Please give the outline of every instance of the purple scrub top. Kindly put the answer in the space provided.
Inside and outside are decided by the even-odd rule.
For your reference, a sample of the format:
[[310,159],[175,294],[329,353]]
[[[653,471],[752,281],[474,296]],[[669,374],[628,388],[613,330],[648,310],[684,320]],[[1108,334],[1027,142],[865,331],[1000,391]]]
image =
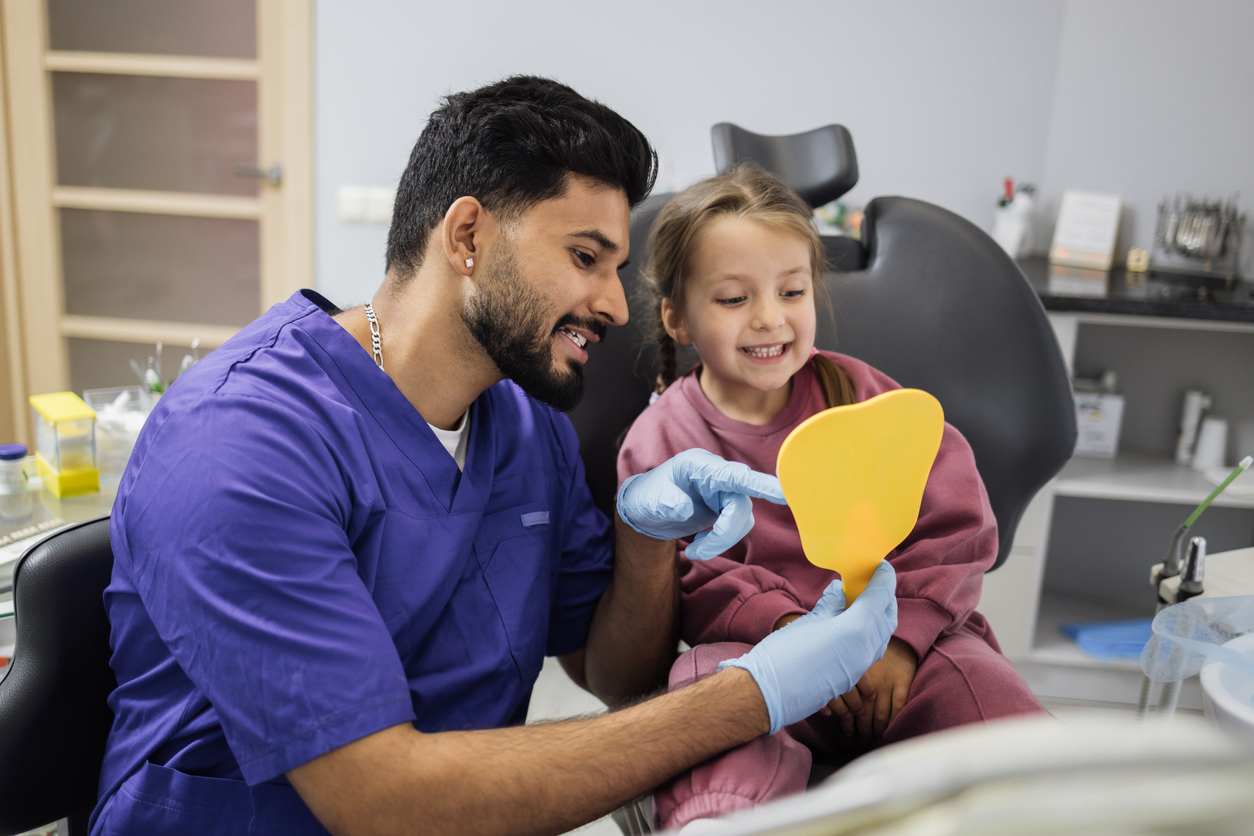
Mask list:
[[121,484],[112,517],[113,577],[105,594],[118,687],[109,699],[114,714],[92,833],[325,833],[284,778],[285,772],[337,747],[393,725],[411,721],[422,731],[487,728],[523,722],[542,658],[583,648],[594,609],[612,574],[612,537],[607,519],[593,506],[570,421],[505,380],[474,401],[463,473],[418,413],[360,345],[328,315],[329,302],[304,290],[271,310],[189,371],[164,395],[143,429]]

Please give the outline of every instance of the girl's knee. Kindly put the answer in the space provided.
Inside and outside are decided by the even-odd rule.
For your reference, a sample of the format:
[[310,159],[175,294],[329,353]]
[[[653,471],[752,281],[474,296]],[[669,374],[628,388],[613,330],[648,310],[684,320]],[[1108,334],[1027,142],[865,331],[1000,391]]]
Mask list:
[[968,724],[1024,714],[1038,713],[1044,710],[1019,673],[1003,655],[982,642],[977,646],[972,642],[949,648],[934,647],[921,665],[906,706],[886,731],[885,740],[896,740]]
[[668,681],[668,690],[672,691],[677,690],[709,676],[716,672],[720,663],[727,660],[738,658],[752,649],[752,645],[735,642],[720,642],[722,643],[703,644],[682,653],[672,666]]

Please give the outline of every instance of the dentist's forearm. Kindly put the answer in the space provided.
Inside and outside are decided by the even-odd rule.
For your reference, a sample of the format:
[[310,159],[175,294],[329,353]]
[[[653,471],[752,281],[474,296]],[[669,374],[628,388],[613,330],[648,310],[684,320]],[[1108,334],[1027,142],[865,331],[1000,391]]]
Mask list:
[[761,692],[749,673],[734,667],[683,689],[607,715],[581,720],[483,731],[422,734],[404,723],[332,751],[286,774],[294,787],[324,826],[338,836],[407,833],[440,834],[559,834],[590,822],[698,763],[765,733],[771,724]]
[[612,707],[664,687],[677,647],[680,588],[674,541],[660,541],[640,534],[616,517],[616,561],[613,581],[602,597],[590,630],[584,658],[584,671],[588,689]]

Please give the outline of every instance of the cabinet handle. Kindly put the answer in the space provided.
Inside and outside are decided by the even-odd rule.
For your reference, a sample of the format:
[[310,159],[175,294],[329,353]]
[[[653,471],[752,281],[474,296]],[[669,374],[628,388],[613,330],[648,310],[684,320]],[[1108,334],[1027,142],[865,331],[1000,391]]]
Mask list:
[[237,166],[234,171],[234,175],[238,177],[265,180],[270,186],[279,186],[282,180],[283,170],[281,165],[276,163],[267,169],[263,169],[258,166],[252,165]]

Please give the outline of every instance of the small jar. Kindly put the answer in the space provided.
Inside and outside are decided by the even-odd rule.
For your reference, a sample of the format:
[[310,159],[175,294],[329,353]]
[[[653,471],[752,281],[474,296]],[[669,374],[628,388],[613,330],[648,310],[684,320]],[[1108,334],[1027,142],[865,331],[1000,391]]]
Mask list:
[[0,444],[0,494],[7,493],[19,493],[27,490],[28,478],[24,468],[27,455],[27,449],[25,445],[20,443]]

